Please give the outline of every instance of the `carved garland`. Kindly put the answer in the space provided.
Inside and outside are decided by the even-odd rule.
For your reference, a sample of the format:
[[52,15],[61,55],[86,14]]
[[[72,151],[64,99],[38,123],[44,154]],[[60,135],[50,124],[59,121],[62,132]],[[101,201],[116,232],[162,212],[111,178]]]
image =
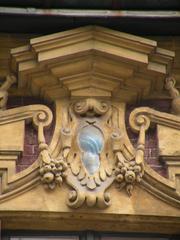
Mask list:
[[[115,171],[116,180],[119,184],[119,189],[122,189],[124,186],[131,197],[134,184],[140,182],[143,176],[144,172],[144,160],[145,140],[145,130],[146,130],[143,122],[140,122],[140,132],[136,150],[135,159],[130,160],[132,161],[127,161],[123,156],[121,153],[121,147],[117,148],[113,146],[114,153],[117,160],[117,165]],[[114,134],[111,136],[117,140],[118,136]]]
[[[1,96],[0,105],[1,109],[0,114],[0,125],[26,120],[27,121],[32,120],[33,124],[38,130],[38,138],[40,154],[40,172],[41,180],[45,187],[53,190],[58,184],[60,187],[64,180],[70,185],[72,189],[69,193],[67,203],[70,207],[77,208],[85,203],[88,207],[97,206],[101,208],[105,208],[111,204],[111,198],[107,190],[115,180],[119,189],[125,188],[130,197],[131,196],[134,185],[140,182],[144,174],[144,159],[145,137],[146,130],[149,128],[151,122],[156,123],[180,130],[180,122],[179,117],[164,113],[159,112],[149,108],[139,108],[134,110],[130,115],[130,125],[134,131],[139,132],[138,140],[134,155],[128,156],[126,150],[127,148],[124,136],[125,132],[123,132],[119,124],[120,118],[116,105],[107,101],[90,98],[79,101],[71,102],[65,109],[61,126],[60,135],[61,146],[58,155],[53,158],[45,140],[44,131],[44,127],[50,125],[52,118],[52,113],[46,106],[40,105],[31,105],[8,110],[5,110],[8,95],[7,90],[15,80],[15,76],[8,76],[5,83],[1,86],[0,91]],[[3,194],[0,198],[0,200],[13,194],[13,191],[17,192],[16,188],[19,183],[15,183],[11,180],[11,176],[6,177],[6,166],[3,170],[1,161],[2,189]],[[179,92],[174,88],[175,83],[171,77],[166,80],[166,88],[169,89],[170,93],[173,98],[172,107],[174,113],[178,114],[178,106],[175,109],[173,104],[178,105],[179,99]],[[148,183],[149,175],[145,174],[146,181],[143,180],[141,185],[144,186],[153,193],[164,199],[164,192],[160,190],[162,185],[152,191],[152,186]],[[179,196],[178,192],[172,192],[171,196],[166,196],[167,200],[179,205]],[[24,188],[18,185],[19,189]]]
[[[164,180],[161,182],[149,174],[146,165],[146,172],[144,176],[144,157],[145,134],[151,123],[156,123],[180,130],[180,122],[179,117],[169,114],[156,111],[150,108],[139,108],[134,110],[130,116],[130,125],[134,131],[139,132],[138,142],[134,153],[127,154],[127,149],[125,137],[126,134],[119,123],[121,117],[119,114],[117,105],[106,101],[89,98],[76,102],[68,103],[63,114],[63,120],[59,127],[60,144],[59,153],[53,157],[45,140],[44,133],[44,127],[49,126],[52,120],[52,113],[46,106],[40,105],[32,105],[6,110],[7,95],[7,91],[11,84],[15,81],[15,77],[9,76],[0,89],[1,98],[0,125],[10,124],[14,122],[23,121],[32,121],[35,126],[38,130],[38,138],[40,154],[40,172],[41,180],[46,188],[54,189],[58,184],[60,187],[64,180],[70,185],[72,189],[69,193],[67,203],[69,207],[77,208],[86,203],[87,207],[97,206],[103,209],[111,204],[111,198],[106,189],[116,180],[119,189],[126,188],[128,194],[131,195],[135,184],[141,182],[141,186],[143,186],[152,193],[176,206],[179,206],[179,195],[174,184],[168,180],[165,187]],[[8,173],[6,176],[7,166],[1,160],[0,173],[2,176],[2,193],[0,200],[7,199],[8,197],[26,190],[39,180],[38,173],[32,172],[32,181],[29,182],[30,176],[20,175],[21,177]],[[167,81],[170,92],[174,100],[179,100],[179,93],[174,87],[174,82],[169,79]],[[96,152],[91,155],[84,146],[84,141]],[[100,141],[100,145],[94,142],[92,132],[94,131]],[[92,137],[90,144],[86,136]],[[95,165],[95,170],[90,168]],[[152,182],[154,182],[156,186],[152,186]],[[83,141],[81,143],[81,137],[83,137]],[[86,155],[85,160],[82,158]],[[167,190],[168,194],[164,194]]]
[[43,127],[40,125],[38,132],[38,138],[40,154],[41,161],[40,166],[40,170],[41,180],[46,188],[54,189],[56,185],[57,185],[61,186],[63,179],[66,175],[65,170],[67,169],[67,165],[63,156],[60,156],[60,157],[56,159],[52,159],[49,152],[48,145],[46,144],[44,135],[43,131]]

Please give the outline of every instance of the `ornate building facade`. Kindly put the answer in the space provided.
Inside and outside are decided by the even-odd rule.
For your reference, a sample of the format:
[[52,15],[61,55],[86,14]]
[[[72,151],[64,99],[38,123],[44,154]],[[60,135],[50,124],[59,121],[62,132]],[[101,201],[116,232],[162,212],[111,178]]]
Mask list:
[[[3,239],[84,239],[120,240],[125,239],[179,239],[180,229],[180,100],[179,92],[180,72],[180,41],[178,29],[171,29],[174,19],[180,25],[178,12],[172,11],[178,8],[177,1],[172,1],[171,12],[164,9],[160,12],[135,11],[128,0],[122,12],[116,6],[115,10],[99,10],[97,5],[83,11],[76,9],[52,9],[49,1],[45,1],[49,9],[43,10],[32,1],[28,3],[33,8],[25,8],[20,1],[16,1],[16,7],[3,1],[0,10],[2,23],[0,37],[0,147],[0,214]],[[48,19],[51,26],[54,20],[61,19],[55,25],[55,30],[45,26],[38,28],[42,19],[47,13],[53,15]],[[168,20],[167,29],[163,28],[159,31],[167,36],[160,36],[156,29],[151,31],[152,21],[160,20],[156,25],[161,26]],[[139,19],[144,19],[145,26],[142,22],[136,32],[132,25],[138,26]],[[149,23],[151,36],[147,36],[147,23]],[[104,15],[109,14],[109,19],[100,18],[104,11]],[[12,20],[19,29],[12,30]],[[152,2],[149,6],[152,9],[158,6]],[[124,22],[118,29],[117,26],[122,18]],[[69,25],[69,20],[73,16],[75,21]],[[127,26],[128,30],[122,32],[123,26]],[[116,22],[113,14],[119,14]],[[54,7],[62,7],[56,2]],[[32,22],[28,27],[29,16]],[[134,17],[134,23],[128,21]],[[65,8],[68,1],[63,2]],[[11,24],[7,22],[8,17]]]

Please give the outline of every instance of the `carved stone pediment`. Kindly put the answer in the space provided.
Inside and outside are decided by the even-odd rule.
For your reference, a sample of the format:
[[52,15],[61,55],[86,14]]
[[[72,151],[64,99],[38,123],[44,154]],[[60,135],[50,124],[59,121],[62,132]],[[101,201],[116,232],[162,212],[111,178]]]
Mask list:
[[[99,27],[90,26],[73,30],[32,39],[29,45],[11,50],[11,69],[18,79],[18,90],[22,96],[27,94],[40,97],[54,102],[56,107],[53,115],[49,108],[43,105],[31,105],[5,110],[5,103],[0,111],[0,131],[6,131],[7,135],[0,135],[0,173],[2,177],[2,183],[0,199],[0,211],[3,204],[7,207],[9,202],[18,200],[20,196],[32,199],[37,196],[36,206],[25,206],[26,211],[51,211],[68,213],[79,208],[83,211],[98,211],[112,214],[153,215],[146,206],[146,201],[154,206],[160,216],[165,216],[164,210],[158,207],[160,205],[167,206],[169,216],[174,216],[180,205],[179,174],[179,143],[180,117],[178,116],[179,108],[176,104],[172,111],[178,115],[161,112],[148,107],[139,107],[131,111],[128,121],[125,119],[126,103],[136,103],[143,99],[168,97],[167,88],[176,103],[179,101],[179,94],[172,81],[169,82],[174,53],[157,47],[157,42]],[[33,123],[37,131],[39,154],[38,159],[27,169],[19,173],[15,172],[15,162],[24,150],[23,145],[24,128],[29,122]],[[165,162],[168,168],[169,178],[162,177],[145,162],[145,146],[147,134],[150,128],[157,128],[157,149],[160,159]],[[51,142],[47,144],[43,129],[51,124],[53,117],[55,124]],[[127,125],[137,134],[136,142],[133,146],[127,132]],[[15,144],[12,135],[17,135]],[[18,212],[22,206],[17,205]],[[42,203],[46,199],[46,206]],[[138,205],[136,201],[143,203]],[[175,142],[173,136],[177,137]]]

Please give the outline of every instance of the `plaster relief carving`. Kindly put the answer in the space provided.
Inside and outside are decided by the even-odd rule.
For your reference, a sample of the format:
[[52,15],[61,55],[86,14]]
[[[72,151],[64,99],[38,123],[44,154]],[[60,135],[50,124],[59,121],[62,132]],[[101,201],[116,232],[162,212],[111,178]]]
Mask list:
[[[179,116],[156,111],[150,108],[137,108],[130,114],[130,126],[138,135],[137,146],[133,147],[126,132],[125,113],[125,104],[138,102],[151,98],[164,98],[164,80],[169,73],[174,57],[174,53],[157,47],[157,42],[138,37],[130,35],[94,26],[83,28],[77,29],[48,36],[39,37],[31,40],[29,45],[22,48],[14,49],[11,53],[11,70],[18,75],[18,91],[25,95],[30,92],[31,96],[36,96],[56,103],[55,128],[50,145],[46,143],[44,129],[52,122],[52,112],[44,105],[31,105],[8,110],[4,110],[6,105],[7,97],[7,90],[11,83],[11,78],[7,77],[7,83],[1,87],[2,99],[0,109],[0,128],[10,124],[10,129],[15,129],[15,122],[24,135],[24,124],[32,121],[37,129],[39,149],[40,153],[38,158],[34,164],[24,171],[18,174],[15,173],[15,161],[23,150],[22,137],[17,139],[19,150],[15,149],[16,154],[13,161],[6,161],[12,158],[12,149],[0,149],[0,174],[2,178],[2,193],[0,197],[2,201],[23,192],[40,184],[53,191],[47,191],[40,188],[48,199],[49,194],[54,194],[55,186],[61,186],[63,182],[68,186],[69,194],[66,199],[68,207],[77,208],[83,206],[105,208],[112,204],[113,198],[107,191],[113,183],[117,185],[118,189],[126,192],[126,198],[131,197],[133,188],[137,185],[159,198],[174,206],[180,206],[180,200],[178,183],[179,179],[179,153],[175,156],[174,152],[165,157],[163,148],[167,143],[162,136],[166,130],[179,136],[180,124]],[[164,178],[150,168],[144,161],[145,141],[146,131],[156,125],[158,126],[158,140],[162,150],[160,157],[168,164],[169,179]],[[174,86],[174,82],[170,79],[167,85],[174,102],[179,101],[179,94]],[[172,109],[179,115],[179,107]],[[178,144],[174,144],[176,153],[179,148]],[[11,154],[5,156],[4,152]]]
[[[164,201],[166,201],[177,207],[180,207],[180,199],[179,176],[180,165],[179,161],[180,159],[178,151],[179,151],[179,141],[180,121],[180,117],[164,112],[160,112],[148,107],[141,107],[135,109],[131,112],[129,120],[132,129],[138,132],[140,129],[140,122],[142,123],[145,119],[145,126],[146,131],[149,127],[153,127],[157,125],[157,129],[158,129],[157,133],[160,151],[159,155],[166,164],[168,168],[169,179],[162,178],[157,174],[153,173],[152,169],[145,165],[145,173],[144,177],[141,182],[141,186],[142,186],[148,191],[160,198]],[[174,141],[174,137],[176,137],[176,141]],[[169,152],[169,147],[171,150]],[[170,146],[174,146],[170,148]]]
[[61,142],[61,148],[56,158],[52,158],[49,153],[47,145],[45,143],[43,134],[39,134],[39,138],[41,153],[41,162],[40,171],[41,179],[44,185],[52,189],[57,185],[61,185],[64,179],[72,189],[69,193],[67,201],[68,207],[77,208],[85,203],[89,207],[97,206],[100,208],[105,208],[111,204],[111,198],[107,191],[111,184],[116,181],[119,189],[125,187],[130,196],[136,182],[140,182],[144,172],[144,147],[145,133],[144,122],[141,123],[139,139],[137,149],[133,154],[128,145],[129,141],[125,130],[124,117],[124,104],[119,106],[107,100],[100,100],[92,98],[86,99],[69,102],[63,114],[63,120],[61,124],[60,138]]
[[0,90],[0,110],[4,110],[6,107],[7,102],[8,98],[8,90],[11,86],[12,84],[16,82],[16,77],[13,75],[8,75],[6,78],[5,82],[1,85]]
[[[2,111],[0,111],[0,130],[1,134],[0,143],[3,137],[5,142],[9,143],[8,147],[2,144],[0,150],[0,175],[2,179],[0,201],[1,201],[27,190],[31,187],[38,183],[39,177],[33,169],[28,169],[21,174],[16,173],[16,161],[18,157],[18,152],[23,150],[23,144],[22,140],[25,133],[24,124],[32,122],[34,126],[38,129],[38,132],[41,132],[45,127],[49,126],[52,121],[52,114],[51,110],[47,107],[43,105],[31,105],[27,106],[19,107]],[[6,126],[8,127],[8,132],[3,132]],[[16,133],[16,135],[12,134]]]
[[67,204],[72,207],[76,208],[80,206],[85,202],[90,207],[97,205],[98,207],[103,208],[110,205],[111,201],[110,197],[106,190],[109,187],[113,180],[113,159],[111,159],[112,154],[108,148],[109,136],[113,123],[110,123],[110,119],[112,115],[112,107],[107,101],[100,101],[89,98],[84,100],[73,103],[69,108],[70,118],[73,123],[72,132],[73,138],[72,145],[67,160],[69,167],[67,174],[67,183],[74,189],[69,194]]
[[168,90],[170,95],[172,99],[171,108],[172,106],[172,111],[175,115],[179,115],[180,117],[180,95],[178,90],[175,86],[176,84],[176,80],[171,76],[167,78],[166,79],[165,86],[167,90]]
[[65,176],[66,176],[65,171],[67,169],[67,165],[65,161],[64,160],[63,156],[60,157],[56,159],[52,159],[49,153],[48,149],[48,145],[45,143],[44,136],[41,138],[39,133],[39,143],[40,155],[41,159],[40,170],[41,180],[45,187],[52,189],[54,189],[56,185],[62,186],[61,185]]

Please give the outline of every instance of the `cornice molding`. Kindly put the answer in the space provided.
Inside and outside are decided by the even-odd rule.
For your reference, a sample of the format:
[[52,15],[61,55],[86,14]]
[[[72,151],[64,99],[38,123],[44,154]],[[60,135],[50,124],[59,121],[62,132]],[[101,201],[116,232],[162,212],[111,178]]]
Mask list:
[[164,96],[168,97],[164,87],[165,76],[170,73],[174,57],[174,52],[158,48],[156,41],[96,26],[88,26],[54,34],[31,39],[29,45],[11,50],[11,70],[17,75],[18,81],[18,88],[23,90],[28,88],[33,96],[38,96],[53,101],[59,98],[66,97],[85,97],[84,92],[95,97],[102,96],[127,102],[132,102],[153,96],[160,97]]

